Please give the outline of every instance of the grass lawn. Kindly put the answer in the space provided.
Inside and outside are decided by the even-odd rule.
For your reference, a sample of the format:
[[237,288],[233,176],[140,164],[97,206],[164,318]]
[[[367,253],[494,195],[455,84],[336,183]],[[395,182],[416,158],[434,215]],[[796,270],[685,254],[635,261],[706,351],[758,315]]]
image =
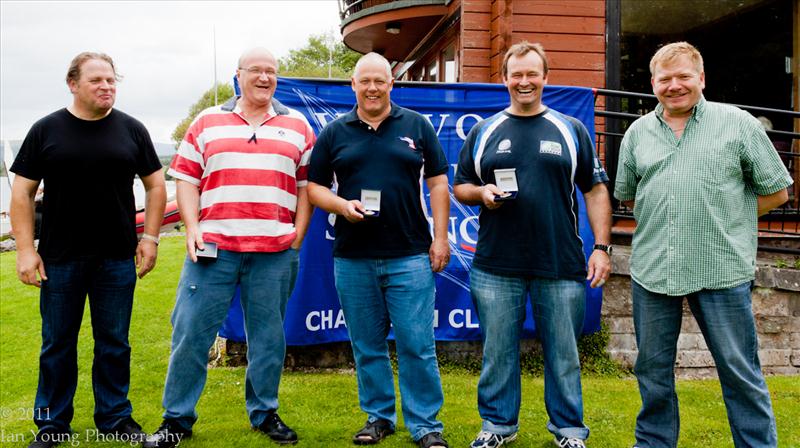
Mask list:
[[[22,285],[16,278],[14,253],[0,254],[0,447],[26,446],[33,427],[30,417],[37,381],[37,358],[40,345],[40,319],[38,313],[38,289]],[[161,422],[160,402],[169,354],[170,314],[174,301],[174,293],[183,257],[183,238],[164,238],[161,247],[157,269],[137,285],[131,334],[132,353],[132,383],[130,397],[134,406],[134,416],[150,432]],[[281,417],[300,434],[300,446],[317,447],[351,447],[350,438],[366,418],[358,408],[355,374],[350,371],[337,372],[286,372],[281,383]],[[180,445],[188,447],[251,447],[270,445],[268,439],[250,431],[244,405],[244,368],[217,368],[210,371],[205,392],[197,408],[201,418],[195,426],[195,436]],[[592,431],[590,447],[630,447],[633,443],[633,424],[640,403],[635,379],[584,375],[585,421]],[[678,381],[682,420],[681,447],[728,447],[733,446],[717,381]],[[445,403],[440,416],[445,425],[445,435],[452,447],[466,447],[481,426],[476,407],[477,374],[462,369],[446,368],[443,372]],[[800,377],[770,377],[768,381],[775,410],[781,447],[800,447]],[[75,401],[76,414],[73,423],[78,443],[71,446],[101,446],[89,432],[94,428],[92,417],[93,401],[90,382],[92,349],[91,330],[87,309],[79,347],[80,379]],[[543,379],[524,375],[520,436],[512,447],[552,447],[552,440],[544,427],[547,420],[543,400]],[[383,442],[381,447],[410,447],[412,441],[401,422],[398,434]],[[123,443],[106,443],[102,446],[128,446]]]

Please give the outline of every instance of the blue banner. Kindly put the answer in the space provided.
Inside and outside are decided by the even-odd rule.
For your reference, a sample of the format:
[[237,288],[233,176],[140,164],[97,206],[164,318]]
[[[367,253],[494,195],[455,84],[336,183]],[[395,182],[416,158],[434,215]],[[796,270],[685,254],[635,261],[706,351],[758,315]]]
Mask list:
[[[501,84],[433,84],[397,83],[391,93],[392,100],[402,106],[416,111],[428,118],[436,131],[451,167],[449,173],[451,206],[449,228],[451,260],[447,268],[436,276],[436,303],[435,334],[437,340],[477,340],[481,337],[478,320],[472,305],[469,290],[469,272],[477,241],[479,207],[463,206],[452,195],[452,180],[462,144],[472,126],[508,106],[509,100],[507,89]],[[285,325],[287,344],[292,345],[309,345],[348,340],[347,330],[334,285],[332,252],[334,216],[317,208],[314,213],[300,256],[300,268],[294,292],[288,303]],[[348,81],[335,82],[280,78],[275,96],[282,103],[303,113],[318,135],[326,124],[353,108],[355,97]],[[545,86],[542,101],[551,108],[583,121],[594,142],[594,100],[591,88]],[[237,341],[245,341],[242,312],[237,293],[232,303],[228,318],[220,331],[220,336]],[[587,282],[585,333],[597,332],[600,327],[601,289],[590,289]],[[579,207],[579,229],[587,259],[595,242],[588,222],[582,195],[578,193]],[[536,334],[529,302],[523,336],[532,337]]]

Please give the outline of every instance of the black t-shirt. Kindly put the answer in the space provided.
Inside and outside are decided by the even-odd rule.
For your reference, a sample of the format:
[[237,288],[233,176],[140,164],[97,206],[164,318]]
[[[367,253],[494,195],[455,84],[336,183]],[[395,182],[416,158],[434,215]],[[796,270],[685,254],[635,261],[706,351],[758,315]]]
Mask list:
[[494,169],[514,168],[519,190],[516,199],[508,201],[494,211],[481,207],[478,243],[473,264],[485,270],[508,275],[580,280],[585,279],[586,271],[583,244],[578,232],[578,212],[576,186],[586,193],[596,184],[609,181],[595,153],[594,146],[585,127],[576,119],[548,109],[543,113],[533,116],[514,116],[504,111],[478,123],[471,130],[461,150],[454,184],[496,184]]
[[357,117],[356,108],[326,126],[317,140],[311,156],[309,180],[324,186],[331,186],[335,174],[338,195],[348,200],[361,199],[361,189],[381,190],[380,215],[355,224],[338,215],[335,226],[334,256],[348,258],[394,258],[428,252],[432,240],[425,211],[421,183],[423,179],[447,173],[448,168],[446,158],[432,126],[422,115],[392,103],[390,114],[375,131]]
[[162,168],[145,125],[125,113],[115,110],[100,120],[90,121],[77,118],[64,108],[37,121],[28,133],[11,168],[12,172],[32,180],[44,180],[44,189],[41,236],[38,250],[43,259],[50,262],[69,261],[97,257],[121,259],[133,256],[137,243],[135,227],[135,204],[133,192],[134,175],[147,176]]

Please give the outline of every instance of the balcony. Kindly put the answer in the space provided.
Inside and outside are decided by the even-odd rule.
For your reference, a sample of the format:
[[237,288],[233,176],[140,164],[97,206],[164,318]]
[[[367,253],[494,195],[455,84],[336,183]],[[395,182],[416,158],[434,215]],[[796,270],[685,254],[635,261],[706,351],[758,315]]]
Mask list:
[[345,44],[350,48],[361,53],[373,51],[381,54],[391,61],[404,61],[423,39],[448,12],[450,0],[339,0],[341,22],[340,26]]

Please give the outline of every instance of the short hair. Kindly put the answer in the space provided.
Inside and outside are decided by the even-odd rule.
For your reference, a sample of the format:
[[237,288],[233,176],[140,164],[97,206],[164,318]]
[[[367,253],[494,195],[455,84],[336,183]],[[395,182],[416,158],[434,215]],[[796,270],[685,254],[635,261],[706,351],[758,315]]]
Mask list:
[[377,53],[373,52],[369,52],[360,57],[356,63],[353,72],[353,77],[355,77],[358,71],[363,64],[368,61],[377,59],[379,61],[385,66],[387,74],[388,79],[392,79],[393,77],[391,65],[385,57]]
[[544,75],[547,75],[549,69],[548,62],[543,46],[539,43],[531,43],[527,41],[522,41],[511,46],[505,54],[502,63],[502,75],[505,79],[507,75],[508,60],[513,56],[522,57],[532,51],[539,55],[543,62]]
[[66,77],[66,82],[68,83],[72,81],[78,82],[81,75],[81,68],[84,63],[90,60],[95,59],[101,60],[106,62],[111,66],[114,76],[117,81],[121,80],[122,76],[117,73],[113,60],[109,55],[99,52],[82,52],[73,58],[68,69]]
[[654,76],[657,65],[667,63],[673,61],[679,57],[684,55],[689,57],[698,72],[703,72],[703,59],[697,48],[685,41],[681,41],[667,44],[660,48],[652,57],[649,65],[651,76]]

